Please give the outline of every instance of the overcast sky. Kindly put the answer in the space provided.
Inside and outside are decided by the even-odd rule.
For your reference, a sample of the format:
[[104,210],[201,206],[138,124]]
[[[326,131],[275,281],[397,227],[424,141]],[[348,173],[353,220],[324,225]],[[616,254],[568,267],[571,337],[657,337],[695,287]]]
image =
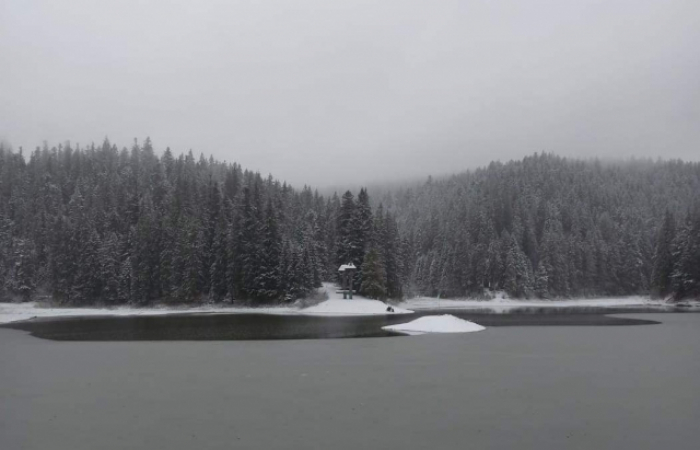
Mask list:
[[544,150],[568,156],[671,157],[700,160],[700,3],[696,0],[619,0],[588,1],[536,0],[488,1],[338,0],[192,1],[0,0],[0,137],[29,151],[46,140],[52,145],[67,140],[83,145],[109,138],[121,147],[150,135],[157,150],[202,152],[295,183],[322,186],[458,172],[499,159],[504,161]]

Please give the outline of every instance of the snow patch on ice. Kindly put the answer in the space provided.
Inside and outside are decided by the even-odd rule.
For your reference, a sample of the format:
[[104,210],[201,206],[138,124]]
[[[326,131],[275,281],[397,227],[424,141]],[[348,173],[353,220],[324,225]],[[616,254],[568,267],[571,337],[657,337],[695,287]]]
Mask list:
[[407,323],[381,327],[385,330],[397,332],[412,335],[416,335],[430,333],[462,333],[482,331],[486,328],[476,323],[461,319],[449,314],[435,316],[424,316]]

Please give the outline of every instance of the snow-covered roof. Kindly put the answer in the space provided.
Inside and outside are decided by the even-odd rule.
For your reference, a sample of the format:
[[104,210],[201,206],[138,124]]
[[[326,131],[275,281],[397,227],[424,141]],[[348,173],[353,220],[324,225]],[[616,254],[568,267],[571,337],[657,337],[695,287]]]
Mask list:
[[341,272],[347,270],[356,270],[356,266],[352,263],[348,264],[344,264],[340,266],[339,271]]

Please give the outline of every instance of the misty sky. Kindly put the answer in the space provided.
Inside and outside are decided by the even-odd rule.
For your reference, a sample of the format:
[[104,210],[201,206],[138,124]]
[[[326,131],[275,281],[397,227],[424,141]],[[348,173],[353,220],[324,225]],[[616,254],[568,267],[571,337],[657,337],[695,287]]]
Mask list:
[[561,1],[555,0],[470,1],[348,0],[184,1],[0,0],[0,138],[28,151],[44,142],[101,143],[106,135],[121,148],[150,135],[157,150],[202,152],[295,183],[322,186],[458,172],[497,159],[519,158],[540,150],[571,156],[661,156],[700,160],[700,3],[696,0]]

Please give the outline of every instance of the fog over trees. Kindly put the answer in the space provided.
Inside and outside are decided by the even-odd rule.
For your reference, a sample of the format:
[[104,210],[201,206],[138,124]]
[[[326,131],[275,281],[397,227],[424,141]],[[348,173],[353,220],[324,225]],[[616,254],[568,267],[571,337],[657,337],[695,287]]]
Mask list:
[[69,305],[230,302],[252,305],[281,303],[302,297],[325,281],[334,281],[340,264],[352,262],[359,268],[354,285],[371,298],[400,298],[411,295],[453,297],[484,295],[485,291],[503,290],[513,297],[542,298],[642,294],[678,298],[700,297],[700,167],[699,163],[636,161],[612,165],[566,159],[543,154],[427,182],[415,188],[390,190],[372,199],[366,189],[323,197],[307,186],[300,190],[232,164],[187,154],[175,155],[168,149],[159,157],[149,139],[120,150],[107,140],[100,146],[75,148],[69,144],[38,148],[28,157],[0,144],[0,301],[45,299]]
[[421,187],[387,194],[381,201],[396,215],[404,240],[410,244],[409,291],[422,295],[447,296],[478,295],[484,288],[506,290],[510,296],[539,298],[644,294],[682,298],[700,295],[700,163],[637,161],[606,165],[562,158],[553,155],[535,154],[520,161],[491,164],[485,168],[437,181],[430,180]]

